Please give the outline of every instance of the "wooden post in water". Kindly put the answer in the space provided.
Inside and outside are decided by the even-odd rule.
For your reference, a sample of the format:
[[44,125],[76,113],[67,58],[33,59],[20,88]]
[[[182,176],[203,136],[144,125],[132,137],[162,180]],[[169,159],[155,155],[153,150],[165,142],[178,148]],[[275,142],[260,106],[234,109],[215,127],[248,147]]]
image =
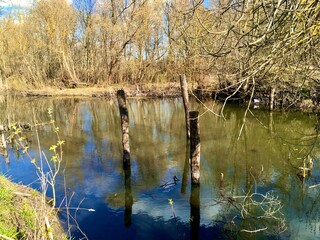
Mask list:
[[200,184],[200,143],[199,128],[199,124],[198,120],[199,112],[197,111],[190,111],[189,115],[190,121],[190,158],[191,178],[191,183],[194,184]]
[[117,91],[117,98],[119,106],[121,122],[122,137],[123,153],[123,167],[125,168],[129,166],[130,166],[130,154],[129,135],[129,120],[128,111],[126,105],[126,98],[124,90],[123,91],[122,89]]
[[181,95],[182,94],[184,106],[185,111],[185,115],[186,129],[187,139],[190,139],[190,130],[189,113],[189,104],[188,91],[186,77],[185,75],[180,75]]

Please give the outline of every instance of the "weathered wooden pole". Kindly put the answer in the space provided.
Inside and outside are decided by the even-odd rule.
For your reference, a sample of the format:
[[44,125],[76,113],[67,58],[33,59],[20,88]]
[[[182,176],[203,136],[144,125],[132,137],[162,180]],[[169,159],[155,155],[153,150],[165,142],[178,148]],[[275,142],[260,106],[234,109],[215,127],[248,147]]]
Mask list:
[[191,183],[194,184],[200,184],[200,143],[199,128],[199,124],[198,120],[199,112],[197,111],[190,111],[189,115],[190,121],[190,158],[191,178]]
[[185,112],[186,131],[187,139],[190,139],[190,130],[189,113],[189,102],[188,91],[186,77],[185,75],[180,75],[181,95],[182,94],[184,106]]
[[123,91],[122,89],[117,91],[117,98],[120,112],[121,124],[122,135],[123,155],[123,167],[125,168],[129,166],[130,166],[130,154],[129,135],[129,120],[128,111],[126,105],[126,98],[124,90]]

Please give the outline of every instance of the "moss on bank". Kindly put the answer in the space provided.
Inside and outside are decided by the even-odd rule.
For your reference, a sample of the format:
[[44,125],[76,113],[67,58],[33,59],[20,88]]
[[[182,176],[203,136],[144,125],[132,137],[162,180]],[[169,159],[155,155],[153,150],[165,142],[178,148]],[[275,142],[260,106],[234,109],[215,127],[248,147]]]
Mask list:
[[[47,203],[43,203],[40,193],[37,191],[25,186],[13,183],[3,176],[0,176],[0,239],[49,239],[49,232],[52,232],[54,239],[66,239],[66,235],[60,224],[56,212],[50,213],[50,207]],[[46,216],[50,223],[50,229],[47,229],[44,220]]]

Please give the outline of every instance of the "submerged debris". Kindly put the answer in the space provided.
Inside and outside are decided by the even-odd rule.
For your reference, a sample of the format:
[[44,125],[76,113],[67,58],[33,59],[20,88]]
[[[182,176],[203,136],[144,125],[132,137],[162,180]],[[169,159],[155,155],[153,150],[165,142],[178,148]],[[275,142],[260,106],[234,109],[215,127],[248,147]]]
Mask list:
[[15,123],[13,124],[9,124],[11,125],[5,124],[0,124],[0,132],[4,132],[14,130],[19,128],[23,130],[27,130],[30,131],[32,129],[31,124],[27,123]]
[[175,175],[173,178],[173,182],[171,182],[169,181],[160,186],[160,188],[165,188],[172,185],[176,185],[177,182],[180,181]]
[[307,157],[308,161],[306,164],[304,159],[304,165],[303,167],[299,167],[299,172],[297,174],[298,178],[302,181],[306,178],[311,176],[312,168],[313,170],[313,164],[314,166],[313,160],[309,154]]

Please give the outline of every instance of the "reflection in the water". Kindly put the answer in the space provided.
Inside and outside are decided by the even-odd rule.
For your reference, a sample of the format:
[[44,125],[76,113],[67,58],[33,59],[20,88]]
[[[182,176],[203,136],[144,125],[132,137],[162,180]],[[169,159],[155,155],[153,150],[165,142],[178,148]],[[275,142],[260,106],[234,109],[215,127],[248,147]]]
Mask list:
[[190,142],[188,141],[185,148],[186,150],[185,162],[184,165],[182,177],[181,192],[183,194],[187,193],[186,192],[187,185],[188,181],[188,178],[190,166],[189,162],[190,156]]
[[128,167],[124,168],[125,178],[125,205],[124,218],[124,222],[126,227],[130,227],[131,225],[132,212],[133,198],[131,188],[131,168],[130,166],[126,166]]
[[200,239],[200,185],[198,184],[192,184],[191,186],[190,205],[190,235],[191,239],[196,239],[194,240]]
[[[268,239],[275,234],[268,231],[262,231],[252,234],[240,230],[264,229],[255,221],[243,219],[235,206],[222,200],[243,196],[254,196],[253,200],[258,201],[256,193],[265,196],[277,198],[281,203],[283,216],[286,220],[287,231],[281,234],[279,238],[286,239],[312,239],[320,237],[319,226],[319,187],[309,188],[320,183],[319,165],[320,151],[318,139],[317,116],[299,113],[272,113],[255,110],[251,112],[255,115],[248,115],[241,135],[238,140],[239,133],[243,123],[244,110],[231,106],[227,106],[224,113],[226,120],[204,112],[201,106],[193,102],[191,108],[200,111],[201,153],[201,188],[190,187],[189,168],[189,155],[184,126],[184,111],[181,99],[162,100],[128,99],[127,104],[130,120],[131,169],[123,169],[119,110],[116,101],[100,99],[59,99],[25,98],[13,100],[9,98],[1,103],[1,121],[5,122],[9,114],[9,122],[36,122],[41,123],[49,121],[47,114],[47,107],[53,108],[55,121],[60,130],[61,139],[65,141],[62,170],[64,169],[68,193],[72,198],[71,205],[75,207],[81,203],[81,208],[94,208],[95,212],[77,211],[77,223],[90,239],[175,239],[179,238],[168,200],[173,199],[181,236],[187,239],[192,238],[212,239],[218,236],[222,239],[247,239],[251,237],[258,239]],[[10,166],[1,160],[1,170],[14,181],[37,187],[37,176],[32,165],[23,155],[17,156],[15,150],[9,150]],[[50,160],[49,147],[55,143],[50,129],[45,124],[38,127],[42,149]],[[313,159],[314,164],[309,178],[299,179],[297,173],[309,155]],[[250,216],[256,216],[257,210],[251,205],[252,201],[248,198],[237,198]],[[65,200],[62,174],[57,180],[58,202]],[[163,188],[158,187],[167,182],[172,182],[173,175],[182,180]],[[34,134],[30,132],[31,150],[37,147]],[[73,227],[73,234],[76,239],[83,236]],[[61,214],[62,221],[66,220],[65,215]]]

